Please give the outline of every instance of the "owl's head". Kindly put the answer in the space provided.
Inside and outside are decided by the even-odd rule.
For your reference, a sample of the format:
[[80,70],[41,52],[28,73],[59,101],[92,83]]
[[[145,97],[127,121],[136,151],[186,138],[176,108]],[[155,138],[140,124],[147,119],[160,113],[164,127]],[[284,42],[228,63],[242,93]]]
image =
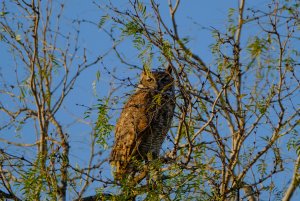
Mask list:
[[147,89],[160,91],[164,90],[165,91],[174,86],[173,81],[174,83],[174,80],[171,74],[170,70],[166,70],[162,71],[160,70],[150,71],[144,70],[142,73],[139,85],[138,86],[139,89]]

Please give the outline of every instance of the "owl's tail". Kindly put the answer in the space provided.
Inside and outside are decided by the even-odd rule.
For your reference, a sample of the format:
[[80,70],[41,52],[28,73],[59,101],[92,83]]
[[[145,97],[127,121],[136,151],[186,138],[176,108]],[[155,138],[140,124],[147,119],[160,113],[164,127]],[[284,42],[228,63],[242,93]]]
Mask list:
[[132,179],[134,176],[136,172],[136,170],[120,161],[110,161],[110,163],[112,167],[113,174],[115,181],[121,182],[120,183],[121,185],[126,187],[124,192],[124,188],[123,190],[123,193],[120,195],[122,199],[122,200],[131,201],[135,201],[136,196],[134,192],[133,191],[134,188],[131,189],[130,186],[133,185],[132,187],[134,187],[133,182],[132,184]]
[[124,180],[130,179],[130,177],[134,176],[135,172],[136,172],[133,167],[131,167],[127,164],[121,161],[110,161],[110,162],[112,169],[113,175],[115,180],[124,183],[122,182],[127,182]]

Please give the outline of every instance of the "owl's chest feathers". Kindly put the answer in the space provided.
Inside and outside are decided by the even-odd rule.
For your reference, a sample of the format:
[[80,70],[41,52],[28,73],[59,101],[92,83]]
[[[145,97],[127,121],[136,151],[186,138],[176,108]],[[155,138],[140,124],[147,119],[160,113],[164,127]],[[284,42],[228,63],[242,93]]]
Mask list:
[[142,137],[141,143],[139,146],[140,153],[143,153],[143,158],[145,153],[152,153],[154,158],[158,157],[162,144],[167,133],[170,127],[174,111],[175,105],[175,100],[174,90],[170,89],[162,93],[153,93],[148,101],[151,101],[148,108],[146,108],[149,118],[149,122],[148,129],[143,132]]
[[145,108],[147,113],[149,113],[149,117],[151,117],[151,122],[156,123],[154,124],[158,123],[163,122],[161,118],[163,117],[167,118],[164,116],[169,114],[167,113],[173,112],[175,105],[175,97],[174,90],[170,89],[162,92],[151,92],[148,101],[147,108]]

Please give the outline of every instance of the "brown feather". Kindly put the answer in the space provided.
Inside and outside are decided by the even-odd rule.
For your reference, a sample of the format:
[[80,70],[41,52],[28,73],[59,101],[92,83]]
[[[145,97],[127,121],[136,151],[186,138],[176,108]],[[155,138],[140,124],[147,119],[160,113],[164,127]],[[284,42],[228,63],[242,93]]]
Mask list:
[[143,161],[147,160],[147,154],[150,153],[154,155],[154,158],[158,157],[162,143],[170,127],[171,121],[173,116],[175,104],[175,100],[173,79],[170,74],[163,72],[152,72],[148,73],[143,73],[141,79],[139,87],[140,87],[129,99],[125,105],[116,125],[115,134],[115,142],[111,153],[110,160],[111,165],[114,167],[115,177],[116,180],[120,180],[137,171],[137,168],[134,164],[134,158],[138,161]]

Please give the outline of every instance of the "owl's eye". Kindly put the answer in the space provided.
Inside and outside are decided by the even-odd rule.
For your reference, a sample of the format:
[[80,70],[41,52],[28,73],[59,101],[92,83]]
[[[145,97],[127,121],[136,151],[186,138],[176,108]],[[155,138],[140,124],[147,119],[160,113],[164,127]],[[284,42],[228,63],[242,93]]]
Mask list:
[[151,77],[148,77],[146,80],[149,82],[153,82],[155,80]]

